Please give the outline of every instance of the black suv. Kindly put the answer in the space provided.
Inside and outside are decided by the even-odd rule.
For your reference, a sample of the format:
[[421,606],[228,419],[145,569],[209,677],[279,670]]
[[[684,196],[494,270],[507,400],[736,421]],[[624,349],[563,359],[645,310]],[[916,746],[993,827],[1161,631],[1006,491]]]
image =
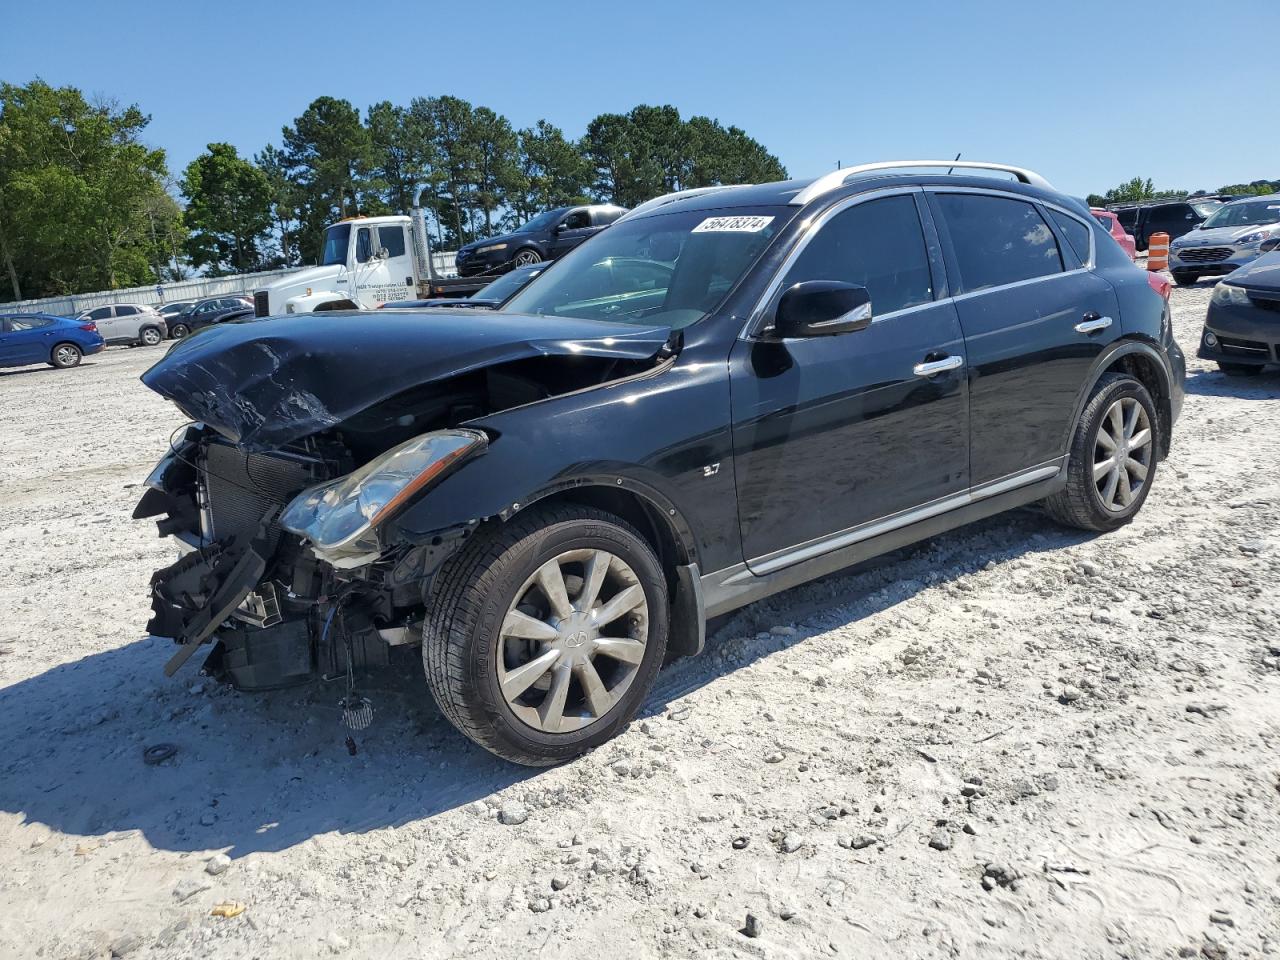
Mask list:
[[456,269],[461,277],[500,273],[513,267],[555,260],[614,222],[626,212],[625,208],[611,205],[581,205],[557,208],[540,214],[510,233],[484,239],[462,246],[456,253]]
[[1172,201],[1156,201],[1148,203],[1127,205],[1113,205],[1107,208],[1114,212],[1126,231],[1134,236],[1137,250],[1147,250],[1151,235],[1160,232],[1168,234],[1171,240],[1179,238],[1199,226],[1222,205],[1221,200],[1205,198],[1195,198]]
[[941,161],[958,173],[904,173],[901,163],[849,168],[815,180],[687,191],[647,202],[546,271],[497,311],[386,311],[277,317],[219,326],[177,345],[142,378],[195,421],[154,471],[134,517],[160,517],[160,532],[182,538],[193,551],[152,578],[152,633],[177,642],[170,673],[208,640],[217,641],[205,668],[247,690],[346,674],[348,721],[359,728],[370,714],[356,687],[367,666],[394,663],[419,644],[428,685],[444,714],[468,737],[504,758],[531,765],[560,762],[602,743],[629,722],[665,660],[702,650],[706,620],[787,588],[991,514],[1039,501],[1054,520],[1091,531],[1110,531],[1133,519],[1150,491],[1182,403],[1184,360],[1171,335],[1168,305],[1080,203],[1019,168]]

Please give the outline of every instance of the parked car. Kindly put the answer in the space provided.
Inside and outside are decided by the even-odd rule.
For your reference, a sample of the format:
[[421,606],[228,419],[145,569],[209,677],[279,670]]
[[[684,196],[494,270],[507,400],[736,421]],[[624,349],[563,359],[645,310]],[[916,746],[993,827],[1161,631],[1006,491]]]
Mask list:
[[172,324],[182,312],[195,303],[195,301],[174,301],[162,305],[156,308],[163,318],[165,318],[167,324]]
[[1090,212],[1104,227],[1132,260],[1136,260],[1136,245],[1134,237],[1125,230],[1115,212],[1101,208],[1091,207]]
[[1231,273],[1217,284],[1212,295],[1197,354],[1200,358],[1215,361],[1223,372],[1232,376],[1250,376],[1259,374],[1267,364],[1280,363],[1280,248]]
[[98,332],[107,344],[121,344],[155,346],[164,340],[168,330],[166,321],[155,308],[144,304],[118,304],[94,308],[81,314],[78,320],[95,324]]
[[382,304],[381,309],[434,308],[498,309],[508,299],[524,287],[535,277],[547,269],[547,264],[540,262],[514,268],[483,287],[470,297],[439,298],[405,301],[392,301]]
[[1195,283],[1203,276],[1218,276],[1229,274],[1264,254],[1263,245],[1280,236],[1280,194],[1237,200],[1222,206],[1196,228],[1171,244],[1169,270],[1175,281],[1182,285]]
[[1113,205],[1108,208],[1115,214],[1126,231],[1134,236],[1136,249],[1140,251],[1147,250],[1150,237],[1157,232],[1164,232],[1173,240],[1189,232],[1215,212],[1222,204],[1217,199],[1195,198],[1187,200],[1155,201],[1141,204]]
[[625,213],[625,208],[611,205],[580,205],[553,209],[540,214],[510,233],[479,240],[460,247],[456,255],[456,269],[461,277],[500,273],[512,267],[555,260],[614,222]]
[[74,320],[47,314],[0,314],[0,368],[46,363],[56,368],[67,368],[79,365],[83,356],[97,353],[104,349],[105,343],[94,322],[81,319]]
[[567,255],[496,311],[374,311],[359,319],[321,313],[220,326],[176,345],[142,379],[193,422],[151,475],[134,517],[151,517],[193,550],[151,578],[152,634],[176,641],[170,675],[206,641],[216,642],[205,669],[245,690],[347,674],[347,722],[358,729],[370,705],[358,691],[365,670],[420,646],[428,686],[444,714],[465,736],[506,759],[539,766],[566,760],[604,742],[629,722],[665,660],[701,651],[706,619],[961,524],[1036,501],[1067,526],[1109,532],[1132,520],[1150,492],[1182,404],[1185,361],[1172,336],[1168,305],[1080,202],[1057,192],[1038,174],[1003,165],[939,161],[956,174],[930,174],[898,161],[837,170],[814,181],[691,190],[646,202]]
[[195,302],[181,312],[171,324],[171,335],[173,339],[182,339],[197,330],[222,321],[230,314],[253,308],[253,301],[246,296],[232,295],[225,295],[203,299]]

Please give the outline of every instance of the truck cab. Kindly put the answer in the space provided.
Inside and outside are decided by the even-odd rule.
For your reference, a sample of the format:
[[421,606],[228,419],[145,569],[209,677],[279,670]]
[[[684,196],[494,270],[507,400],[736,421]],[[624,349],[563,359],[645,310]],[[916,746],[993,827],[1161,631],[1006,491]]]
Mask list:
[[389,302],[413,299],[418,295],[418,279],[413,253],[410,216],[395,215],[344,220],[329,226],[326,231],[319,265],[287,276],[254,293],[255,312],[260,316],[342,309],[376,309]]

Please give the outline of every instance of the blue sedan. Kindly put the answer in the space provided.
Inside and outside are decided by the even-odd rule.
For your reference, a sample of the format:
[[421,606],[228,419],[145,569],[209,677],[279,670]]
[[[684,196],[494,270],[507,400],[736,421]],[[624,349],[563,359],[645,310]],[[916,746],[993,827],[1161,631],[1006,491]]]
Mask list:
[[100,352],[104,347],[104,341],[93,322],[85,322],[44,314],[0,314],[0,367],[19,366],[46,363],[57,368],[77,367],[83,356]]

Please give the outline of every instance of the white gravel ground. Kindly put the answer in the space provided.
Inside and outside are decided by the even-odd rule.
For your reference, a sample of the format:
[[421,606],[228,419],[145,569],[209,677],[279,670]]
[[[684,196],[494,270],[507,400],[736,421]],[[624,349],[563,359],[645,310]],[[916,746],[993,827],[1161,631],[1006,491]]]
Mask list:
[[[0,958],[19,957],[425,957],[1257,957],[1280,949],[1280,375],[1233,381],[1193,359],[1174,448],[1138,521],[1104,538],[1056,529],[1032,509],[992,520],[742,611],[711,639],[707,656],[673,666],[631,730],[591,756],[537,773],[505,765],[469,745],[436,714],[420,676],[373,693],[378,720],[349,757],[330,688],[250,696],[211,687],[190,667],[172,682],[161,675],[167,645],[143,639],[149,574],[172,554],[149,523],[129,520],[142,481],[181,418],[135,379],[159,352],[115,349],[74,371],[0,370]],[[1174,290],[1177,337],[1192,355],[1211,287]],[[158,767],[143,764],[144,747],[172,741],[178,754]],[[210,915],[223,900],[245,905],[232,919]]]

